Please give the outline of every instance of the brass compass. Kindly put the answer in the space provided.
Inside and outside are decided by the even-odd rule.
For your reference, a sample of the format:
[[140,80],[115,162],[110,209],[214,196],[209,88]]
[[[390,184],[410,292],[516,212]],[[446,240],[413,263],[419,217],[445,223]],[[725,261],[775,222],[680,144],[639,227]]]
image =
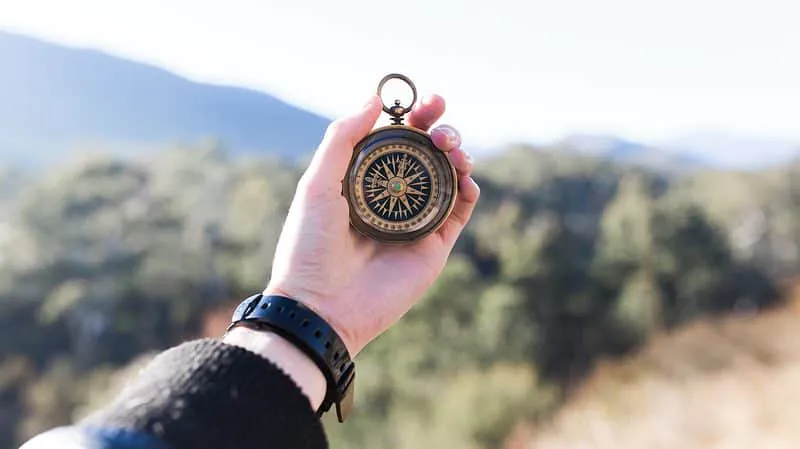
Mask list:
[[343,193],[349,204],[351,225],[361,234],[381,242],[411,242],[422,238],[437,230],[451,213],[457,193],[457,182],[456,171],[446,154],[436,148],[429,135],[423,131],[403,124],[403,116],[410,112],[417,99],[416,87],[410,79],[400,74],[388,74],[378,85],[377,93],[380,97],[384,86],[389,80],[398,79],[409,85],[414,97],[408,106],[402,106],[400,100],[396,100],[392,106],[383,105],[383,111],[391,116],[391,125],[375,129],[356,145],[343,184]]

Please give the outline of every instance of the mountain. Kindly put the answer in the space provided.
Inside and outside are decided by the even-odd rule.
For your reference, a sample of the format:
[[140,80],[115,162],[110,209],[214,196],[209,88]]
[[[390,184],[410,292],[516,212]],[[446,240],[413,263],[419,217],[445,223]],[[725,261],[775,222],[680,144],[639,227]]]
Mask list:
[[556,143],[555,147],[563,151],[608,159],[625,164],[643,166],[667,172],[676,172],[701,168],[712,164],[712,161],[696,156],[694,151],[689,150],[681,151],[669,151],[659,148],[623,139],[611,135],[573,134]]
[[[112,56],[98,51],[72,48],[0,31],[0,165],[10,162],[51,162],[65,157],[75,148],[110,149],[119,153],[134,154],[156,150],[176,141],[194,142],[206,138],[217,138],[232,154],[267,153],[293,159],[306,156],[317,144],[330,120],[291,105],[262,92],[241,88],[197,83],[156,67]],[[576,134],[548,146],[559,150],[606,158],[619,162],[645,166],[673,172],[702,167],[757,168],[786,161],[797,154],[800,146],[790,142],[717,133],[701,132],[654,144],[643,144],[608,135]]]
[[705,159],[713,162],[715,167],[726,168],[748,168],[755,169],[788,161],[800,155],[800,143],[772,138],[740,135],[717,131],[698,131],[677,137],[662,143],[661,146],[667,151],[677,153],[684,153],[689,152]]
[[556,148],[565,151],[605,158],[623,163],[644,166],[670,172],[683,171],[701,168],[708,168],[754,170],[788,162],[800,156],[800,144],[791,141],[757,136],[749,136],[717,131],[698,131],[653,144],[644,144],[623,139],[613,135],[593,134],[576,134],[568,136],[555,144]]
[[193,141],[209,137],[218,138],[232,153],[260,151],[290,157],[305,155],[315,147],[329,121],[325,118],[290,105],[274,97],[254,90],[197,83],[155,67],[111,56],[97,51],[65,47],[18,35],[0,32],[0,161],[58,159],[75,146],[88,143],[135,151],[176,141]]

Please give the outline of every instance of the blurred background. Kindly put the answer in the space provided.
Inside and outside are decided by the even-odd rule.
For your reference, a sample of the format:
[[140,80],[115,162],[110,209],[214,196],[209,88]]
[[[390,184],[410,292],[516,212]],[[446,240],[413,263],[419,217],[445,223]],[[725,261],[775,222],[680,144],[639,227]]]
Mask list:
[[0,0],[0,448],[14,448],[34,433],[78,419],[102,403],[155,352],[190,338],[221,335],[235,303],[265,286],[276,240],[300,174],[330,119],[360,106],[386,72],[409,74],[422,93],[441,93],[449,103],[445,122],[458,126],[477,161],[482,198],[472,221],[437,284],[403,320],[359,355],[358,411],[346,425],[327,425],[333,448],[575,449],[580,448],[790,448],[800,444],[800,161],[800,26],[800,5],[791,0],[543,1],[214,1]]

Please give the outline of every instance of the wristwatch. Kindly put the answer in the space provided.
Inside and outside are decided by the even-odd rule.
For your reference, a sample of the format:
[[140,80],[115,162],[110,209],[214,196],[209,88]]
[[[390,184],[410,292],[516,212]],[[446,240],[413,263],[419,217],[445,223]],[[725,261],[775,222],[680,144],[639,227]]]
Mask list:
[[317,413],[320,417],[335,404],[339,422],[344,422],[353,407],[355,366],[342,339],[326,321],[306,306],[291,298],[280,296],[256,294],[244,300],[235,310],[228,331],[240,325],[260,330],[268,330],[281,336],[297,347],[312,359],[322,372],[327,380],[327,388],[326,395]]

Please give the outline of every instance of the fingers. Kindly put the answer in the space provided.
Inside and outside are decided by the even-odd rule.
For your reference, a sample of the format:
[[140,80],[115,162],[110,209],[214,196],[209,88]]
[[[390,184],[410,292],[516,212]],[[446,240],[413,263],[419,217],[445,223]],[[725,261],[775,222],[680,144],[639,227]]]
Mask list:
[[470,154],[459,148],[453,150],[449,153],[449,157],[455,168],[459,176],[470,176],[474,169],[474,162]]
[[470,175],[474,168],[474,162],[471,156],[465,151],[460,148],[462,140],[460,135],[456,129],[448,125],[441,125],[431,131],[431,138],[439,149],[448,154],[449,158],[460,175]]
[[462,140],[459,132],[451,126],[447,125],[440,125],[432,130],[430,134],[433,142],[438,148],[446,153],[461,146]]
[[470,175],[474,168],[474,162],[471,156],[465,151],[460,148],[461,144],[461,137],[456,129],[448,125],[441,125],[431,131],[431,137],[434,143],[439,149],[448,154],[449,158],[460,175]]
[[448,125],[441,125],[432,130],[430,134],[434,143],[439,149],[447,154],[457,173],[459,188],[455,206],[450,216],[440,230],[443,239],[449,246],[453,245],[469,219],[479,196],[479,187],[470,176],[474,168],[474,163],[472,158],[467,152],[460,148],[462,141],[460,134],[456,129]]
[[445,100],[440,96],[434,94],[423,98],[419,105],[414,108],[409,114],[408,119],[408,124],[413,127],[426,131],[445,113]]
[[372,130],[381,112],[381,100],[376,96],[372,96],[361,110],[349,116],[337,120],[330,124],[320,145],[316,151],[308,168],[303,176],[303,182],[310,187],[338,191],[341,187],[340,183],[344,176],[353,152],[353,147]]
[[477,183],[468,175],[459,175],[458,184],[459,191],[457,195],[456,203],[451,214],[439,231],[444,242],[450,247],[454,245],[458,237],[468,222],[478,201],[480,194],[480,189]]

